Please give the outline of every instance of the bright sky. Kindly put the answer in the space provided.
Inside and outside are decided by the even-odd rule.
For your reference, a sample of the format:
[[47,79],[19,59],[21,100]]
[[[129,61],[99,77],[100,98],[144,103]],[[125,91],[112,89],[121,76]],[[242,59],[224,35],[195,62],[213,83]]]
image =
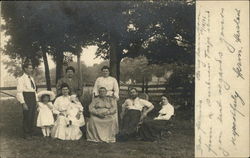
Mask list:
[[[91,66],[97,63],[99,63],[104,60],[99,58],[95,58],[95,53],[98,47],[96,46],[90,46],[88,47],[83,49],[83,51],[81,57],[81,61],[83,61],[87,66]],[[6,70],[4,65],[1,63],[5,60],[9,60],[8,56],[4,55],[3,54],[1,50],[0,51],[0,61],[1,79],[0,77],[1,82],[0,86],[3,86],[4,78],[5,76],[9,75]],[[7,38],[4,34],[4,31],[1,29],[0,28],[1,36],[0,49],[3,49],[6,44],[7,40],[8,42],[8,36]],[[48,56],[49,67],[51,68],[55,67],[55,65],[53,61],[52,61],[50,56]],[[5,23],[1,17],[0,22],[1,25]],[[72,59],[75,61],[78,59],[75,57]],[[44,65],[43,64],[39,65],[43,68],[44,68]]]

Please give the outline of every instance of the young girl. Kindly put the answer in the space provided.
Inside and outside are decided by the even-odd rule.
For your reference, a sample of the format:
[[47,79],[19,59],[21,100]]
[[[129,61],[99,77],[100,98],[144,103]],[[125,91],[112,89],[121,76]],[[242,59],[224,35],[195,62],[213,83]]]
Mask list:
[[38,104],[38,109],[37,109],[39,113],[38,112],[37,125],[39,128],[40,126],[44,137],[49,137],[51,132],[51,127],[53,126],[54,122],[53,114],[52,112],[53,106],[51,102],[49,102],[55,98],[55,94],[51,91],[42,91],[38,93],[38,97],[40,102]]
[[[55,124],[52,130],[52,134],[50,135],[54,138],[57,138],[63,140],[76,140],[81,138],[82,134],[79,128],[80,125],[75,126],[76,121],[73,118],[74,109],[77,113],[83,110],[78,110],[80,109],[79,106],[80,103],[76,104],[77,105],[72,104],[72,100],[69,94],[70,93],[68,84],[64,83],[61,86],[61,88],[62,96],[59,97],[55,100],[54,105],[54,113],[57,114],[57,119],[55,122]],[[74,107],[77,107],[75,110]]]

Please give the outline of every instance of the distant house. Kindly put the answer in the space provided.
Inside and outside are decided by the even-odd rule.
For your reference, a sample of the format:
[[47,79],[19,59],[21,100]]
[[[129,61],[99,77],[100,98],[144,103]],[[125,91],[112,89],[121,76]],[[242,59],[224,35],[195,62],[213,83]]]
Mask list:
[[159,77],[158,77],[154,75],[153,74],[152,79],[149,83],[150,84],[162,84],[166,83],[166,82],[172,74],[174,72],[172,71],[166,71],[164,75],[165,76]]

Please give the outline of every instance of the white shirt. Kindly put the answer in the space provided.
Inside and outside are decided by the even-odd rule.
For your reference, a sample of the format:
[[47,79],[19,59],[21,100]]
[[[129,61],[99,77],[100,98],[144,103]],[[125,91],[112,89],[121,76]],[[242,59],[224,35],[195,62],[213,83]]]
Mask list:
[[158,120],[169,120],[170,119],[173,114],[174,116],[174,107],[170,104],[169,103],[167,104],[162,106],[162,108],[159,112],[159,115],[155,118],[153,119]]
[[133,100],[134,99],[126,99],[123,105],[121,106],[124,108],[136,110],[142,111],[143,107],[148,107],[148,108],[154,105],[150,102],[146,100],[142,99],[138,97],[137,98]]
[[99,95],[99,92],[98,91],[100,87],[105,87],[107,90],[107,94],[108,96],[112,96],[114,95],[118,100],[119,96],[119,87],[117,81],[114,77],[108,76],[110,77],[98,77],[95,83],[93,90],[94,95],[97,96]]
[[[30,76],[30,79],[29,77],[25,72],[21,77],[18,78],[17,83],[17,92],[16,97],[18,101],[22,104],[25,103],[23,95],[23,92],[35,92],[35,93],[37,96],[36,91],[36,87],[33,77]],[[32,80],[33,83],[35,87],[35,89],[32,87],[31,82],[30,80]],[[38,101],[38,99],[36,96],[36,101]]]

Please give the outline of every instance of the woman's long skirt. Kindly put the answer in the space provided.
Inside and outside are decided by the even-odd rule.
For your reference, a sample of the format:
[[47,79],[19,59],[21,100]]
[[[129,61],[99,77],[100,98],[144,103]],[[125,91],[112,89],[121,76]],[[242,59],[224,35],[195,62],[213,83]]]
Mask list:
[[63,140],[78,140],[82,137],[82,133],[80,129],[79,125],[71,124],[73,125],[68,125],[69,119],[64,116],[58,116],[57,120],[56,120],[51,132],[51,137]]
[[104,118],[100,118],[93,115],[91,115],[87,123],[87,139],[88,141],[99,142],[105,142],[109,143],[117,141],[115,137],[118,129],[117,123],[117,119],[116,114],[112,116],[108,116]]
[[139,137],[143,139],[141,140],[150,141],[154,141],[158,139],[160,139],[161,135],[161,133],[162,131],[167,129],[167,127],[168,121],[166,120],[145,120],[142,124],[140,128],[139,129],[138,134],[139,132]]

